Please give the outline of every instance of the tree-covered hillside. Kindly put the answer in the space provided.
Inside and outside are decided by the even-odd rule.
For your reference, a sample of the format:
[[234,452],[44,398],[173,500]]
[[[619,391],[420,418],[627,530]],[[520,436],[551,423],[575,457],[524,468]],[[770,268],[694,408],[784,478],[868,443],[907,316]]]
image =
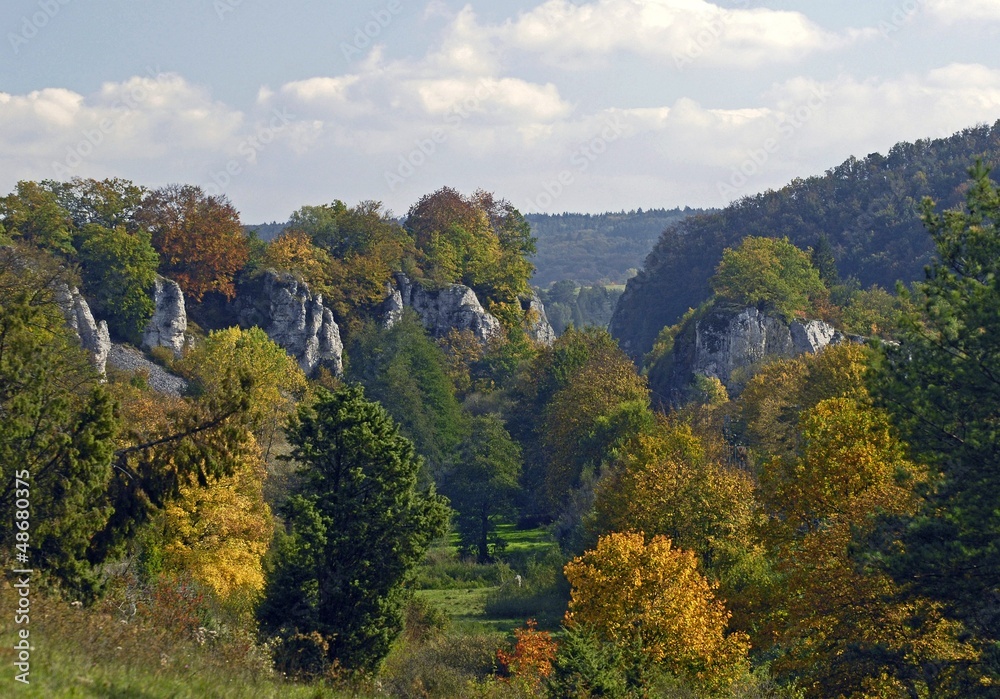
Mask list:
[[630,275],[630,270],[636,270],[661,233],[666,227],[700,211],[688,208],[671,210],[657,209],[591,215],[571,213],[555,214],[531,214],[526,217],[537,240],[537,253],[533,260],[537,269],[531,283],[544,287],[554,282],[569,279],[585,285],[592,284],[623,283]]
[[990,167],[1000,162],[1000,121],[993,125],[969,128],[948,138],[896,144],[886,155],[875,153],[859,159],[853,157],[819,177],[797,179],[781,189],[743,198],[721,211],[690,217],[669,226],[647,258],[640,274],[629,282],[609,328],[629,354],[637,357],[650,350],[661,328],[675,323],[688,308],[695,307],[710,296],[709,279],[724,250],[747,236],[786,237],[799,248],[814,247],[822,236],[828,238],[841,278],[855,277],[859,285],[866,288],[875,284],[891,289],[898,279],[908,283],[919,279],[934,250],[920,221],[920,200],[929,196],[945,208],[961,204],[968,186],[967,167],[979,157]]

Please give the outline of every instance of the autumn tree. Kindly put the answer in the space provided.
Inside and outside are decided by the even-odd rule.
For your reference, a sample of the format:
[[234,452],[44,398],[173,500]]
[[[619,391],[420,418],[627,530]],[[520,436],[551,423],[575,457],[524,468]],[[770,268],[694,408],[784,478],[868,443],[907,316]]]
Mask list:
[[403,608],[407,595],[405,585],[433,539],[444,533],[449,511],[445,501],[432,491],[418,490],[417,481],[421,467],[411,442],[399,435],[398,428],[382,407],[365,399],[362,388],[347,386],[331,392],[319,388],[314,404],[301,406],[287,430],[294,458],[301,465],[302,485],[282,508],[289,534],[281,543],[259,615],[265,630],[280,637],[285,647],[292,647],[304,636],[318,633],[327,663],[335,661],[350,670],[375,670],[402,629]]
[[492,414],[471,418],[470,433],[440,478],[442,493],[447,496],[456,512],[455,521],[463,548],[475,554],[480,562],[489,562],[497,550],[502,550],[507,543],[497,534],[497,524],[515,513],[514,506],[521,466],[521,452],[519,446],[512,440],[499,419]]
[[511,328],[519,326],[522,314],[518,302],[518,297],[529,292],[528,282],[534,269],[528,259],[535,249],[529,225],[521,214],[508,201],[496,199],[493,194],[479,190],[468,198],[451,188],[445,187],[422,198],[410,208],[404,226],[410,235],[418,253],[417,263],[426,279],[435,284],[462,283],[474,289],[488,308]]
[[753,479],[745,472],[719,463],[709,456],[700,439],[693,434],[689,426],[659,417],[654,428],[639,434],[624,447],[597,489],[593,514],[587,521],[588,528],[596,535],[638,529],[650,536],[661,535],[668,537],[679,547],[697,553],[703,566],[708,566],[718,576],[738,558],[753,548],[756,523],[756,508]]
[[824,294],[825,288],[818,271],[811,263],[809,254],[795,247],[787,238],[780,239],[749,236],[736,248],[727,248],[711,282],[717,298],[745,305],[762,304],[787,318],[810,311],[815,300]]
[[228,298],[235,297],[234,276],[247,262],[249,255],[247,239],[243,232],[238,213],[225,196],[210,196],[205,194],[200,187],[188,185],[170,185],[148,193],[136,217],[141,226],[151,233],[153,246],[160,255],[162,274],[176,281],[191,300],[200,301],[206,293],[217,292]]
[[596,548],[566,564],[565,573],[572,587],[571,598],[565,622],[569,628],[586,627],[627,653],[634,648],[638,655],[629,662],[654,664],[708,693],[722,692],[748,670],[747,653],[749,646],[746,636],[739,633],[727,634],[728,613],[723,602],[716,598],[713,585],[699,572],[697,558],[693,553],[674,547],[667,537],[657,536],[647,543],[642,533],[613,533],[600,538]]
[[[271,245],[278,248],[267,256],[279,267],[284,264],[323,291],[325,302],[333,309],[338,321],[353,331],[360,328],[359,317],[370,314],[384,298],[386,285],[394,272],[404,269],[404,258],[412,254],[412,244],[399,225],[380,202],[364,201],[353,207],[337,200],[330,204],[318,206],[304,206],[292,214],[285,234]],[[303,236],[316,250],[305,247]]]

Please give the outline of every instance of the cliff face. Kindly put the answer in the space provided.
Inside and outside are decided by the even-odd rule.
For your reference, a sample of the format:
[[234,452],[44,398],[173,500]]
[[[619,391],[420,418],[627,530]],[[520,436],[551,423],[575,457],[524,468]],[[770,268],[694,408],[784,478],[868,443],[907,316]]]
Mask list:
[[502,334],[500,321],[484,309],[474,291],[467,286],[455,284],[436,290],[428,290],[410,281],[405,274],[397,273],[387,291],[387,297],[383,307],[383,322],[386,327],[391,327],[401,318],[404,308],[409,307],[417,313],[432,337],[444,337],[450,330],[471,331],[480,342],[485,344]]
[[673,404],[682,402],[688,388],[696,375],[718,378],[731,393],[737,392],[756,366],[765,359],[794,357],[804,353],[815,353],[832,344],[864,339],[844,335],[825,322],[818,320],[795,320],[790,323],[751,307],[740,309],[713,309],[700,318],[692,319],[676,338],[673,351],[659,360],[649,371],[650,386],[660,400]]
[[550,347],[556,341],[556,334],[547,317],[544,305],[536,292],[532,291],[531,296],[521,300],[522,309],[527,313],[527,323],[526,328],[529,338],[536,342]]
[[160,346],[166,347],[172,350],[175,356],[180,356],[186,342],[185,333],[187,329],[187,316],[183,293],[177,282],[158,276],[155,281],[153,291],[153,298],[155,305],[155,311],[143,335],[143,348],[150,349]]
[[79,338],[82,346],[90,352],[93,364],[100,374],[105,374],[108,355],[111,349],[110,335],[106,321],[96,322],[88,303],[76,287],[71,288],[62,285],[56,289],[55,298],[62,311],[68,325]]
[[259,279],[241,289],[234,303],[238,324],[244,328],[260,326],[270,338],[294,357],[307,375],[313,374],[321,365],[327,365],[336,375],[342,373],[343,365],[342,358],[343,346],[338,326],[330,309],[324,307],[322,295],[313,295],[306,284],[287,274],[279,274],[270,270],[263,273]]
[[[467,286],[455,284],[437,290],[427,289],[413,282],[404,273],[395,273],[393,281],[388,286],[382,308],[382,322],[388,329],[400,319],[405,308],[412,308],[420,317],[425,327],[433,337],[442,337],[452,330],[471,331],[480,343],[486,344],[492,339],[502,336],[501,322],[497,318],[484,309],[475,292]],[[521,307],[528,314],[525,329],[531,340],[550,346],[556,339],[555,332],[549,323],[541,300],[534,291],[531,296],[521,299]]]

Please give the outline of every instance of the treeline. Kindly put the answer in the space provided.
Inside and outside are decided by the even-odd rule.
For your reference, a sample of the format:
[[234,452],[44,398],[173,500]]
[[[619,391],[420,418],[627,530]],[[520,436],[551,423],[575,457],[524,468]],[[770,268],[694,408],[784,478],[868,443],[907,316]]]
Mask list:
[[723,250],[748,236],[786,237],[800,248],[813,247],[821,237],[827,238],[841,278],[854,280],[861,289],[876,285],[892,290],[897,280],[909,283],[921,279],[924,267],[931,259],[934,251],[921,226],[920,203],[927,196],[948,207],[962,204],[967,186],[966,169],[978,157],[989,165],[1000,162],[1000,122],[964,130],[948,138],[896,144],[885,156],[875,153],[861,159],[851,158],[820,177],[797,179],[781,189],[743,198],[721,211],[691,217],[668,227],[646,260],[639,275],[630,282],[611,326],[612,333],[635,358],[649,351],[657,334],[665,326],[673,325],[690,308],[696,307],[712,294],[707,282]]
[[592,326],[606,328],[623,291],[622,287],[596,286],[581,286],[571,280],[563,280],[553,284],[549,288],[539,290],[538,294],[544,305],[547,317],[556,334],[560,335],[571,325],[580,328]]
[[[705,279],[714,303],[753,304],[785,317],[822,316],[842,326],[868,324],[894,342],[830,347],[822,353],[766,364],[733,396],[713,377],[699,377],[684,405],[662,414],[642,372],[602,328],[570,328],[549,348],[527,340],[517,295],[527,288],[531,239],[520,213],[489,195],[440,190],[416,202],[401,226],[374,203],[304,207],[292,215],[294,226],[269,244],[243,235],[224,200],[181,188],[138,192],[134,213],[108,193],[133,191],[123,181],[21,184],[0,211],[0,467],[6,494],[0,501],[0,547],[6,564],[22,551],[54,594],[85,603],[83,609],[63,608],[89,627],[133,625],[138,657],[146,644],[162,653],[151,664],[166,674],[211,657],[220,678],[238,667],[359,696],[580,697],[989,697],[1000,680],[998,424],[1000,347],[1000,195],[984,169],[976,168],[965,208],[939,214],[929,202],[922,215],[937,252],[927,277],[901,300],[867,297],[837,278],[823,244],[807,251],[782,238],[754,237],[720,251]],[[242,278],[270,265],[297,274],[330,297],[347,335],[346,372],[309,377],[259,329],[227,328],[197,335],[181,356],[158,358],[190,383],[185,395],[171,398],[151,392],[142,375],[111,371],[102,382],[68,329],[54,296],[88,260],[81,251],[106,230],[116,233],[114,250],[143,250],[134,266],[184,278],[192,297],[227,296]],[[556,556],[526,561],[492,596],[527,622],[509,638],[452,629],[430,603],[413,601],[416,571],[450,522],[464,560],[440,564],[454,576],[515,561],[503,534],[513,524],[546,527],[560,544]],[[387,328],[373,311],[379,283],[398,266],[429,285],[461,281],[477,289],[504,322],[504,337],[485,345],[460,332],[435,340],[411,314]],[[220,223],[236,225],[222,255],[171,252]],[[32,520],[28,530],[13,527],[15,469],[31,471]],[[671,351],[672,331],[660,333],[654,363]],[[543,629],[531,620],[544,606],[559,619]],[[131,306],[113,296],[102,313]]]

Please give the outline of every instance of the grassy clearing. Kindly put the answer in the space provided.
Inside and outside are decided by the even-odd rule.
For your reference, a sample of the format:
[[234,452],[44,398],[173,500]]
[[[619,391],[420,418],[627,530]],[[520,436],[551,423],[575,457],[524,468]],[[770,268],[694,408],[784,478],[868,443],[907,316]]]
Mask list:
[[500,525],[500,534],[508,543],[501,559],[489,564],[478,564],[474,560],[460,558],[458,554],[458,538],[455,534],[431,549],[416,578],[417,596],[445,612],[459,628],[471,633],[490,632],[509,633],[530,618],[538,619],[540,628],[554,630],[559,627],[568,594],[561,574],[562,562],[557,544],[545,529],[520,530],[513,525]]

